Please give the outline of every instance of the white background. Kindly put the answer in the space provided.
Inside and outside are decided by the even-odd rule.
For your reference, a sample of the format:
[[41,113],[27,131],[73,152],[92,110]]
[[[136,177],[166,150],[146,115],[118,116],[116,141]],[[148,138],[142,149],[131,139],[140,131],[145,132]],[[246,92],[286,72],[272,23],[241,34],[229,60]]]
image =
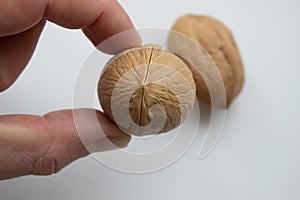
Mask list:
[[[180,160],[170,167],[156,173],[144,175],[133,175],[118,173],[101,165],[91,157],[84,158],[72,164],[56,175],[48,177],[26,177],[0,182],[0,200],[64,199],[102,199],[117,200],[121,199],[160,200],[202,199],[209,200],[251,200],[255,199],[270,200],[300,200],[300,133],[299,121],[300,108],[299,79],[300,38],[300,2],[296,0],[254,0],[250,1],[234,0],[157,0],[146,1],[133,0],[120,1],[131,17],[138,28],[151,27],[169,28],[178,16],[187,13],[207,14],[220,19],[232,29],[242,54],[246,72],[246,83],[242,92],[229,109],[222,137],[211,155],[204,160],[198,160],[196,156],[198,147],[192,147]],[[48,23],[32,60],[22,75],[10,89],[0,95],[0,114],[21,113],[43,114],[53,110],[68,108],[72,108],[72,94],[73,86],[81,65],[94,48],[80,31],[70,31]]]

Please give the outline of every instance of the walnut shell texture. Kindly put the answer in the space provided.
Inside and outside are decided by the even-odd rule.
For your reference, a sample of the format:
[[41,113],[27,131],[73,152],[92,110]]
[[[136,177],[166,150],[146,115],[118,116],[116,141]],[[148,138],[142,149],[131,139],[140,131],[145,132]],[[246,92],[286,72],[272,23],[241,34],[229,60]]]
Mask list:
[[[127,50],[114,57],[108,62],[103,71],[98,84],[98,95],[100,102],[105,114],[112,120],[116,122],[121,129],[129,134],[138,136],[151,135],[169,131],[177,127],[183,122],[190,112],[194,104],[196,89],[192,74],[187,65],[177,56],[156,46],[144,46]],[[159,104],[162,107],[154,107]]]
[[[230,105],[234,98],[238,95],[242,88],[244,81],[244,72],[241,57],[238,48],[231,32],[224,24],[208,16],[192,15],[184,15],[177,20],[171,29],[180,32],[198,42],[205,49],[216,65],[222,77],[226,94],[226,106]],[[198,100],[203,103],[211,103],[210,94],[207,85],[200,73],[195,70],[195,66],[186,61],[186,62],[193,73],[196,84]],[[169,44],[172,50],[181,48],[181,51],[186,51],[190,54],[195,54],[194,48],[188,49],[188,47],[182,48],[182,41],[177,43],[175,38],[169,38]]]

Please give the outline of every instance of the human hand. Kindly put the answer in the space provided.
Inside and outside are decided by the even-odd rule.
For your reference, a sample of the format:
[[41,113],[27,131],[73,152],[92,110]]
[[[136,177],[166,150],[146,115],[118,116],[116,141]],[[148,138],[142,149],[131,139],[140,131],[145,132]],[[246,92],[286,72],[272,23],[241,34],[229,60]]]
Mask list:
[[[29,61],[33,53],[43,28],[47,20],[67,28],[78,29],[82,29],[84,33],[91,41],[95,45],[97,45],[109,37],[120,32],[134,28],[127,14],[115,0],[42,0],[38,1],[34,0],[1,0],[0,6],[0,93],[12,85]],[[26,175],[49,175],[57,172],[73,161],[90,154],[80,140],[75,125],[73,117],[72,110],[63,110],[49,113],[43,116],[23,115],[12,115],[0,116],[0,180]],[[98,138],[91,142],[94,151],[102,151],[112,149],[116,147],[125,147],[130,140],[130,136],[124,133],[101,112],[89,109],[76,110],[82,119],[86,119],[86,123],[85,137],[94,137],[98,130],[98,124],[91,124],[89,119],[96,115],[99,123],[104,131],[102,138]],[[123,49],[140,45],[140,39],[137,33],[135,32],[113,49],[106,50],[109,52],[117,52]],[[114,145],[107,143],[105,138],[108,138]]]

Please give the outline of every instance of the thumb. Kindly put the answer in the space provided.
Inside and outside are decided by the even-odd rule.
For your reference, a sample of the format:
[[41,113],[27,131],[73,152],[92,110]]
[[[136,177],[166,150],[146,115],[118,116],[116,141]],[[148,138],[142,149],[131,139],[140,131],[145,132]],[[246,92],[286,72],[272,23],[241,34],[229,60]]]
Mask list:
[[47,114],[43,117],[30,115],[14,115],[0,116],[0,180],[26,175],[49,175],[58,172],[66,166],[77,159],[85,156],[92,152],[101,151],[105,151],[127,146],[130,140],[130,136],[124,133],[101,112],[90,109],[81,109],[77,110],[69,110],[57,111]]
[[58,142],[62,142],[66,145],[63,146],[64,149],[69,151],[70,156],[75,159],[88,155],[90,153],[102,151],[111,150],[118,148],[126,147],[129,142],[131,137],[127,134],[123,132],[101,112],[91,109],[78,109],[76,110],[69,110],[57,111],[49,113],[44,116],[48,123],[49,131],[52,136],[54,141]]

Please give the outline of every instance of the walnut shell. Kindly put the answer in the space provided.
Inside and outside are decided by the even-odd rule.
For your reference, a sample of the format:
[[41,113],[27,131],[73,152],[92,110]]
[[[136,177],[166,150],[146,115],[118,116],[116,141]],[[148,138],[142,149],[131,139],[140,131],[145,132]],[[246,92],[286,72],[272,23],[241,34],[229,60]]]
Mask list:
[[145,46],[127,50],[114,57],[108,62],[103,71],[98,84],[98,95],[100,102],[105,114],[112,120],[124,131],[132,135],[140,136],[157,134],[169,131],[180,125],[190,112],[193,106],[196,92],[193,76],[187,65],[177,56],[167,51],[161,49],[155,46]]
[[[210,17],[197,15],[186,15],[179,18],[171,29],[180,32],[198,42],[205,49],[216,65],[222,77],[226,94],[227,106],[229,106],[233,100],[240,92],[244,82],[244,73],[243,66],[239,51],[232,34],[228,28],[222,23]],[[195,69],[200,67],[198,66],[194,66],[185,60],[192,72],[196,83],[198,100],[203,103],[211,103],[211,96],[207,87],[208,83],[204,81],[202,75]],[[173,53],[174,51],[181,52],[187,52],[192,59],[195,58],[199,59],[199,53],[195,51],[195,49],[188,46],[183,46],[184,42],[171,34],[168,42],[169,48]],[[207,64],[206,69],[201,69],[206,71],[207,75],[210,77],[212,84],[215,74],[212,72],[207,72],[212,67]],[[199,65],[205,63],[198,61]],[[218,86],[214,86],[216,91]],[[192,54],[195,54],[198,53],[198,56]],[[205,52],[200,52],[201,53],[207,53]]]

